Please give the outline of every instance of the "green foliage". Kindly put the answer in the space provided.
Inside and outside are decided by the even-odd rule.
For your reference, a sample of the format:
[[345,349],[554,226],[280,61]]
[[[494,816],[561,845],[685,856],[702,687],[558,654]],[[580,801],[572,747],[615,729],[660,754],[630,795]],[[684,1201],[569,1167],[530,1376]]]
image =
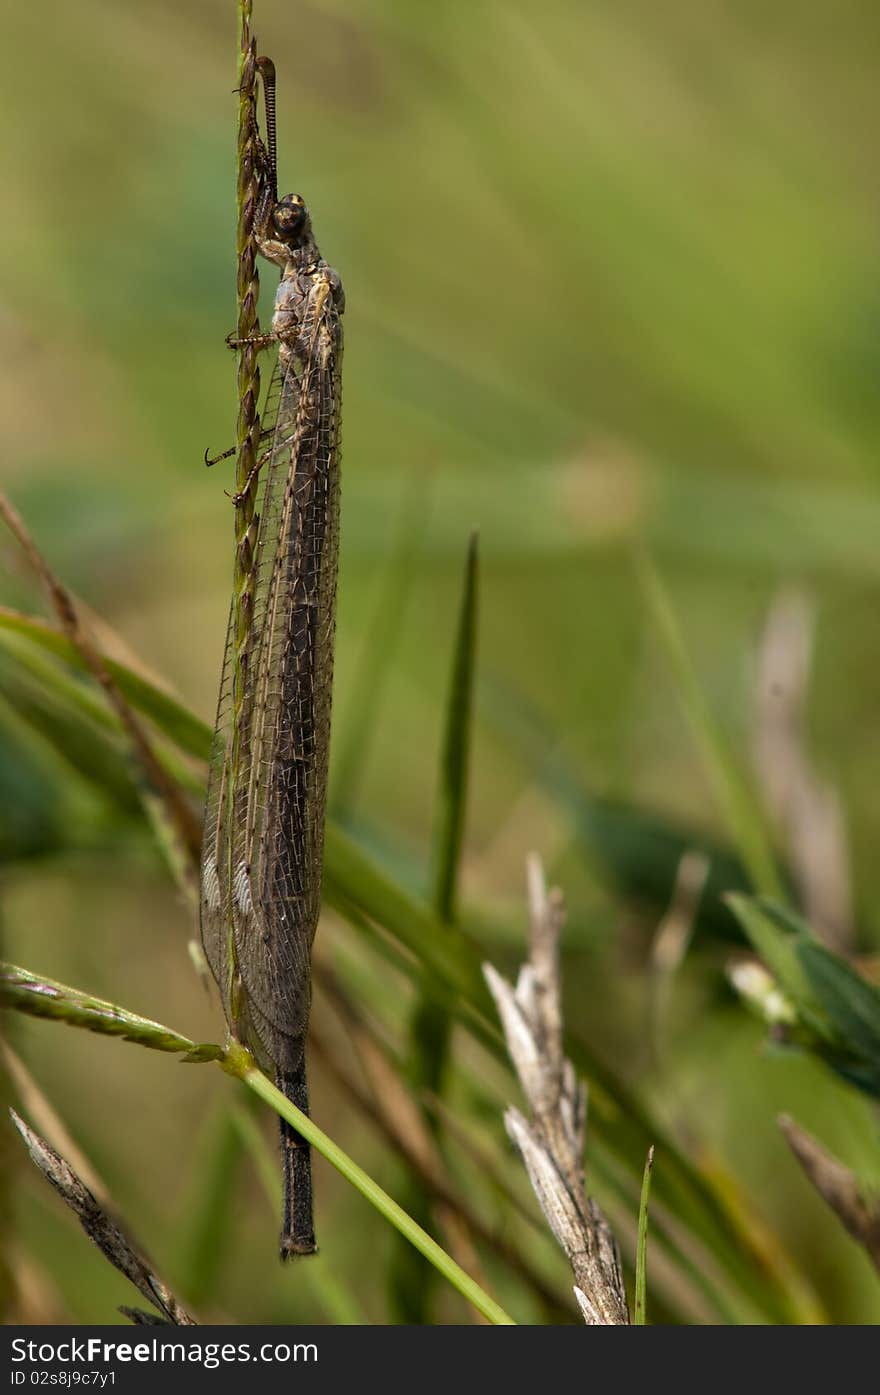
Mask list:
[[[477,640],[478,577],[478,538],[473,533],[468,547],[447,701],[433,844],[432,907],[446,934],[455,934],[459,866],[465,829],[467,784]],[[453,1018],[448,1009],[436,1001],[429,984],[421,987],[409,1031],[408,1079],[416,1095],[443,1098]],[[413,1262],[412,1250],[399,1247],[389,1273],[392,1303],[402,1322],[421,1325],[430,1320],[431,1273],[426,1265]],[[431,1214],[430,1198],[422,1185],[409,1183],[406,1207],[425,1225]],[[435,1113],[423,1106],[422,1113],[429,1138],[442,1142]]]
[[654,1156],[653,1147],[648,1151],[640,1196],[636,1258],[635,1293],[633,1319],[634,1325],[646,1325],[647,1279],[647,1254],[648,1212]]
[[[186,1063],[217,1062],[226,1073],[240,1080],[298,1130],[428,1261],[435,1266],[488,1321],[508,1325],[514,1321],[349,1157],[258,1070],[248,1050],[231,1041],[224,1048],[210,1043],[198,1044],[165,1027],[118,1006],[7,963],[0,963],[0,1006],[106,1035],[116,1036],[149,1049],[180,1054]],[[202,1250],[206,1239],[204,1231],[197,1250]]]
[[[261,0],[255,21],[279,68],[284,179],[307,196],[324,249],[347,283],[342,550],[326,903],[318,948],[349,968],[365,1019],[405,1062],[415,997],[425,991],[456,1026],[445,1108],[514,1185],[499,1115],[512,1090],[478,972],[482,957],[522,959],[521,858],[538,847],[571,907],[562,949],[571,1052],[592,1085],[587,1180],[620,1225],[628,1265],[646,1145],[659,1143],[651,1215],[653,1321],[874,1321],[877,1297],[832,1217],[794,1183],[773,1122],[783,1107],[859,1166],[875,1154],[872,999],[805,942],[794,957],[759,929],[804,999],[796,1025],[811,1050],[755,1057],[756,1029],[722,989],[723,956],[739,925],[721,894],[789,891],[780,851],[745,772],[751,695],[748,655],[779,583],[809,585],[819,621],[805,735],[848,812],[860,953],[876,952],[880,879],[877,846],[878,331],[874,162],[861,134],[877,114],[875,11],[844,3],[828,42],[827,7],[791,1],[706,13],[692,0],[672,8],[521,4],[390,7],[290,6]],[[144,0],[121,7],[16,7],[6,29],[14,64],[0,97],[15,135],[5,186],[21,217],[10,229],[4,300],[9,341],[8,486],[58,572],[184,695],[180,703],[128,662],[110,667],[176,777],[199,798],[230,594],[233,470],[202,471],[202,450],[235,441],[233,367],[222,340],[234,323],[232,15],[182,0],[170,32]],[[0,611],[0,829],[7,955],[210,1036],[218,1026],[186,960],[189,913],[176,899],[139,802],[118,727],[64,639],[42,620]],[[175,1071],[167,1059],[23,1021],[27,1060],[103,1165],[154,1250],[171,1252],[188,1212],[196,1166],[179,1139],[216,1107],[210,1072]],[[467,895],[452,937],[427,896],[440,728],[464,541],[474,525],[481,536],[481,659],[471,732]],[[244,1320],[315,1321],[328,1316],[308,1279],[275,1274],[254,1236],[272,1230],[247,1151],[211,1312]],[[663,1061],[645,1056],[642,961],[683,852],[706,850],[711,869],[688,957],[677,976]],[[103,1321],[118,1299],[89,1253],[34,1188],[17,1187],[18,1247],[37,1269],[51,1253],[57,1321]],[[344,1275],[387,1274],[388,1226],[319,1169],[322,1246]],[[568,1304],[569,1287],[536,1227],[455,1141],[447,1140],[452,1174]],[[403,1167],[318,1068],[319,1119],[395,1194]],[[480,1248],[499,1301],[524,1321],[547,1318],[529,1285]],[[633,581],[632,547],[654,556],[668,597],[652,610]],[[356,1293],[368,1320],[387,1321],[386,1284]],[[10,555],[7,605],[35,604]],[[438,1284],[434,1317],[460,1321],[466,1309]],[[70,102],[70,52],[77,51],[82,100]],[[332,1030],[332,1010],[316,995],[316,1023]],[[40,90],[41,121],[20,121]],[[65,218],[45,217],[47,189]]]
[[792,912],[767,901],[734,896],[729,901],[753,945],[793,1008],[792,1020],[784,1022],[784,1038],[815,1053],[845,1079],[867,1093],[880,1098],[880,992],[847,961],[824,946],[805,922]]
[[[461,930],[452,936],[426,906],[384,873],[332,820],[327,828],[325,882],[326,898],[372,946],[420,984],[427,1000],[462,1024],[501,1063],[507,1063],[493,1012],[483,980],[478,950]],[[639,1176],[648,1136],[663,1140],[668,1162],[659,1190],[671,1202],[728,1269],[734,1284],[760,1288],[764,1280],[729,1247],[729,1222],[711,1189],[657,1123],[649,1123],[641,1106],[623,1083],[594,1057],[584,1041],[574,1038],[569,1045],[571,1057],[592,1083],[592,1127],[595,1143],[609,1149],[613,1168]],[[108,1030],[116,1019],[102,1010],[89,1011],[94,1030]],[[151,710],[176,729],[178,719],[144,697]],[[772,1305],[780,1300],[769,1286],[765,1300]],[[52,1003],[42,1004],[37,994],[35,1001],[47,1012]],[[402,959],[394,942],[407,951]],[[74,720],[86,721],[80,712]]]
[[733,842],[756,890],[771,895],[782,896],[781,882],[763,811],[739,768],[738,763],[715,719],[694,672],[674,610],[657,572],[644,556],[637,559],[637,574],[657,632],[662,640],[674,672],[683,709],[696,740],[717,799],[724,813]]
[[[134,709],[152,720],[184,754],[206,760],[210,752],[211,730],[174,698],[132,668],[105,655],[105,663],[110,674]],[[53,627],[36,617],[0,610],[0,631],[5,637],[19,635],[37,649],[54,655],[75,670],[84,671],[86,666],[82,657],[66,637]],[[103,704],[87,689],[78,689],[68,681],[65,686],[69,701],[87,710],[100,722],[109,723],[112,719]],[[12,648],[21,663],[35,671],[38,661],[36,655],[25,646]],[[51,688],[64,682],[63,671],[57,669],[50,680],[48,667],[37,670]]]
[[193,1063],[222,1060],[223,1049],[213,1044],[198,1044],[179,1034],[116,1005],[8,963],[0,963],[0,1006],[75,1026],[103,1035],[116,1036],[157,1051],[182,1054],[184,1060]]

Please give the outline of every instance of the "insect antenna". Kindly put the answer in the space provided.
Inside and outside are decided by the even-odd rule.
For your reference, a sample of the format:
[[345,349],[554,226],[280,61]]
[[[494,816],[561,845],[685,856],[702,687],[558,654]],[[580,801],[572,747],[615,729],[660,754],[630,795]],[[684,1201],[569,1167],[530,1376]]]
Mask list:
[[271,184],[273,202],[277,202],[278,194],[277,164],[276,109],[276,74],[274,64],[270,58],[263,56],[256,60],[262,83],[265,107],[266,147],[269,163],[269,177]]

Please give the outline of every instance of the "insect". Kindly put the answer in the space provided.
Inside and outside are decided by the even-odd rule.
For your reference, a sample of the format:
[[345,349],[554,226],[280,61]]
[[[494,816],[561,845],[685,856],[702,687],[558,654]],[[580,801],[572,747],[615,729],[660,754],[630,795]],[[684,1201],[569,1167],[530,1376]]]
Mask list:
[[[257,140],[259,191],[253,230],[260,253],[281,269],[270,333],[249,340],[260,348],[277,346],[277,360],[263,414],[263,437],[271,442],[253,469],[259,471],[260,501],[246,602],[234,597],[227,639],[206,806],[202,869],[201,922],[203,946],[220,991],[230,1033],[247,1046],[293,1104],[308,1113],[305,1048],[311,997],[311,951],[320,908],[325,804],[329,747],[338,548],[339,458],[343,292],[339,276],[323,260],[314,239],[309,213],[300,195],[277,195],[274,65],[265,57],[257,62],[265,97],[266,141]],[[281,1120],[284,1209],[280,1244],[281,1258],[315,1252],[310,1151],[305,1139]]]

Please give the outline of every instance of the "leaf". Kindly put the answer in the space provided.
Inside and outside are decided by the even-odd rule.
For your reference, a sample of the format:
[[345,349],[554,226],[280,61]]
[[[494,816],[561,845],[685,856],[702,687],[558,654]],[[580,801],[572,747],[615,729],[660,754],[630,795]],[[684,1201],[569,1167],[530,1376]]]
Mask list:
[[[589,1079],[595,1166],[604,1153],[604,1176],[626,1195],[622,1174],[641,1179],[645,1154],[652,1138],[663,1151],[664,1167],[655,1184],[655,1194],[713,1251],[754,1312],[756,1305],[776,1322],[798,1320],[799,1310],[761,1266],[761,1260],[743,1244],[743,1236],[710,1184],[668,1134],[646,1112],[625,1084],[578,1038],[570,1035],[565,1046],[578,1071]],[[327,826],[325,889],[327,900],[381,951],[442,1004],[501,1062],[506,1055],[482,976],[478,952],[463,931],[451,938],[424,904],[394,884],[341,829],[331,823]],[[408,952],[402,953],[375,925],[389,932]]]
[[637,1240],[635,1286],[634,1325],[646,1325],[646,1269],[648,1218],[648,1208],[654,1159],[654,1149],[652,1145],[647,1154],[640,1197]]
[[482,678],[479,695],[488,723],[528,765],[530,774],[572,818],[576,839],[589,850],[591,872],[605,877],[617,892],[639,905],[655,918],[664,913],[673,895],[677,873],[684,855],[695,850],[706,855],[710,871],[695,921],[695,935],[707,934],[728,939],[738,935],[737,922],[721,899],[723,892],[751,889],[750,878],[738,854],[704,830],[589,790],[568,753],[559,751],[551,725],[525,699],[494,678]]
[[240,1133],[233,1119],[233,1109],[238,1102],[224,1098],[204,1129],[190,1143],[190,1151],[195,1154],[194,1175],[174,1228],[175,1260],[173,1267],[181,1291],[196,1308],[204,1307],[215,1301],[232,1240],[231,1218],[235,1212],[235,1197],[240,1178],[244,1150]]
[[796,942],[796,953],[811,988],[846,1047],[862,1058],[865,1065],[872,1073],[876,1091],[880,1093],[880,991],[865,979],[847,962],[813,939],[803,939]]
[[[197,1045],[160,1024],[141,1017],[119,1006],[95,999],[77,989],[58,984],[11,964],[0,965],[0,1004],[90,1030],[123,1036],[128,1040],[163,1051],[190,1050],[190,1059],[217,1062],[225,1073],[241,1081],[308,1140],[377,1211],[418,1249],[478,1311],[491,1322],[507,1325],[514,1322],[503,1309],[402,1210],[400,1206],[307,1115],[301,1112],[257,1069],[249,1052],[233,1040],[224,1048],[207,1044]],[[13,1115],[35,1162],[80,1216],[86,1230],[112,1262],[136,1282],[135,1271],[142,1260],[115,1225],[106,1230],[108,1218],[66,1163]]]
[[732,894],[725,899],[736,916],[756,952],[795,1005],[801,1011],[815,1016],[819,1010],[819,1003],[811,991],[807,977],[797,955],[794,938],[779,925],[774,914],[775,908],[772,904],[739,894]]
[[[212,735],[210,728],[196,717],[174,697],[133,669],[105,655],[104,661],[108,671],[132,706],[155,722],[156,726],[185,753],[204,761],[209,759]],[[72,668],[85,672],[85,663],[76,649],[60,631],[44,620],[0,607],[0,630],[23,636],[36,646],[63,659]]]
[[445,731],[441,761],[441,779],[434,842],[434,875],[432,903],[441,921],[450,925],[454,920],[457,874],[464,832],[477,630],[478,536],[474,531],[469,541],[450,685],[447,701]]
[[[176,755],[170,755],[146,735],[125,697],[117,689],[112,703],[104,702],[90,686],[74,681],[58,662],[43,658],[18,637],[5,635],[7,651],[11,645],[17,659],[17,670],[6,684],[10,696],[20,691],[23,681],[30,688],[28,699],[20,704],[29,720],[38,722],[44,735],[91,781],[98,774],[105,788],[113,788],[116,798],[127,803],[130,790],[142,805],[157,843],[179,886],[193,905],[197,899],[197,868],[201,826],[195,808],[183,790],[193,788],[194,778]],[[90,646],[83,657],[95,656]],[[100,659],[101,672],[106,675],[106,667]],[[201,782],[194,782],[201,796]]]
[[348,1182],[366,1198],[481,1314],[494,1324],[513,1325],[513,1320],[412,1218],[307,1115],[298,1110],[254,1065],[249,1053],[234,1044],[227,1050],[223,1064],[225,1070],[238,1078],[309,1141]]
[[35,1016],[48,1018],[105,1035],[118,1036],[130,1042],[163,1052],[184,1053],[184,1059],[194,1062],[218,1061],[223,1055],[223,1049],[213,1044],[198,1044],[152,1020],[144,1018],[108,1001],[100,999],[9,963],[0,963],[0,1007],[14,1009]]
[[[459,863],[464,833],[477,632],[478,562],[478,536],[475,531],[469,539],[448,694],[433,842],[432,906],[447,936],[458,934],[454,927]],[[448,1062],[452,1019],[449,1011],[423,989],[416,1003],[409,1030],[409,1056],[407,1074],[417,1098],[425,1092],[442,1098]],[[400,1322],[413,1325],[428,1324],[432,1272],[408,1246],[398,1245],[389,1266],[389,1285],[393,1308]],[[428,1225],[432,1211],[430,1195],[416,1176],[410,1177],[404,1199],[407,1208],[419,1222]],[[425,1126],[437,1133],[436,1118],[422,1106]]]
[[389,559],[379,586],[379,594],[362,642],[360,657],[345,694],[344,723],[335,736],[330,795],[330,813],[342,817],[354,806],[372,739],[378,725],[379,710],[386,683],[392,671],[406,609],[412,591],[415,566],[425,535],[430,506],[430,478],[415,470],[401,505]]
[[849,964],[820,943],[801,916],[764,900],[754,901],[738,895],[728,898],[754,947],[797,1011],[798,1023],[786,1031],[786,1040],[813,1052],[841,1076],[868,1094],[880,1095],[880,993]]
[[109,800],[118,812],[134,820],[141,813],[138,795],[124,756],[124,749],[110,722],[105,723],[74,704],[64,690],[63,681],[58,690],[53,689],[51,680],[39,681],[21,665],[13,664],[9,655],[3,654],[0,658],[0,682],[6,700],[23,723],[58,756],[67,768]]
[[[325,897],[354,927],[423,986],[426,992],[501,1060],[504,1056],[480,971],[480,954],[463,932],[451,937],[426,905],[390,879],[332,819],[327,826],[325,849]],[[648,1140],[653,1136],[663,1147],[666,1160],[661,1191],[668,1191],[682,1221],[710,1246],[742,1293],[749,1293],[784,1321],[793,1316],[784,1297],[741,1251],[741,1238],[732,1228],[721,1203],[684,1154],[647,1117],[614,1074],[603,1067],[581,1042],[571,1041],[569,1050],[579,1069],[590,1078],[592,1107],[598,1147],[607,1151],[613,1167],[640,1176]],[[153,688],[142,680],[130,685],[126,669],[116,675],[124,691],[161,725],[167,718],[169,731],[202,732],[206,752],[210,741],[209,731],[193,718],[178,724],[172,708],[152,702]],[[51,652],[61,652],[76,661],[49,626],[32,628],[26,621],[22,630]]]
[[86,814],[72,788],[73,780],[62,778],[56,761],[47,753],[34,733],[4,701],[0,698],[0,860],[4,863],[51,853],[67,841],[71,825],[80,833]]
[[[119,719],[93,684],[72,675],[63,661],[47,655],[28,641],[0,630],[0,661],[4,677],[4,686],[10,684],[27,689],[26,703],[40,702],[41,706],[51,706],[56,715],[71,708],[68,719],[72,725],[76,719],[114,735],[114,745],[123,750],[123,734]],[[204,781],[192,771],[191,760],[183,761],[170,747],[161,749],[162,761],[169,773],[191,792],[202,795],[204,787]],[[29,715],[25,703],[21,703],[25,716]]]

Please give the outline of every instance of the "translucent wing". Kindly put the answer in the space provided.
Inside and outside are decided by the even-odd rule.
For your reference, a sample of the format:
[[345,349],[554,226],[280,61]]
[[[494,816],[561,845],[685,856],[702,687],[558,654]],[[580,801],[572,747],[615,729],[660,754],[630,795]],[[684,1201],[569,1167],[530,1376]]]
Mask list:
[[[254,601],[242,715],[233,732],[231,685],[233,633],[228,639],[208,800],[206,855],[203,882],[203,939],[211,967],[229,1002],[230,961],[234,959],[244,990],[236,1028],[259,1057],[283,1072],[293,1072],[301,1059],[310,1006],[310,953],[319,911],[330,720],[338,540],[339,483],[338,436],[341,327],[333,298],[327,295],[300,338],[301,352],[291,353],[283,382],[275,386],[277,409],[271,456],[266,466],[254,570]],[[232,799],[228,787],[233,759],[236,769]]]
[[[236,627],[236,604],[233,598],[229,618],[209,770],[203,838],[201,890],[201,938],[211,970],[220,989],[223,1008],[231,1028],[231,984],[235,968],[235,950],[232,936],[235,830],[244,806],[240,792],[236,800],[233,793],[249,780],[249,704],[245,683],[259,639],[253,624],[244,639],[241,669],[242,693],[234,694]],[[262,414],[263,431],[273,436],[284,376],[276,359]]]

